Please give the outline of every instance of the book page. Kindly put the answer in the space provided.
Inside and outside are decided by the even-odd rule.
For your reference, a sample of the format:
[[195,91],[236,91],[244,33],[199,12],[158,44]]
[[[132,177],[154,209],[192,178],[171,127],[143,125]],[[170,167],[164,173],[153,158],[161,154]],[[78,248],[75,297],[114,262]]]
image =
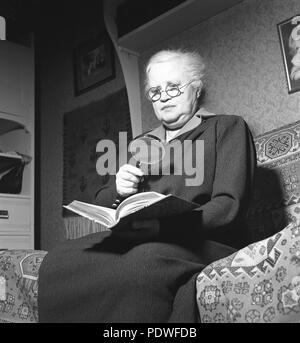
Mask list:
[[133,212],[137,211],[146,206],[148,206],[166,197],[166,195],[155,192],[142,192],[133,195],[125,199],[118,207],[116,211],[116,221],[117,221],[121,218],[126,216]]
[[116,210],[108,208],[101,206],[90,204],[74,200],[71,204],[64,206],[66,208],[80,215],[89,219],[97,222],[107,227],[109,227],[113,226],[116,222],[115,216],[116,214]]
[[101,206],[86,203],[78,201],[74,201],[70,204],[64,207],[80,215],[103,225],[108,228],[115,230],[124,229],[130,221],[134,220],[159,218],[166,217],[173,215],[177,215],[195,209],[200,205],[170,194],[165,195],[155,192],[142,192],[127,198],[120,204],[117,210]]
[[119,217],[116,225],[110,229],[114,231],[128,229],[127,223],[131,221],[137,220],[158,219],[175,215],[179,215],[187,212],[197,208],[199,204],[183,199],[173,195],[169,194],[152,200],[148,203],[144,203],[141,208],[141,204],[139,200],[137,205],[140,209],[132,209],[132,204],[129,204],[130,209],[131,213],[124,216]]

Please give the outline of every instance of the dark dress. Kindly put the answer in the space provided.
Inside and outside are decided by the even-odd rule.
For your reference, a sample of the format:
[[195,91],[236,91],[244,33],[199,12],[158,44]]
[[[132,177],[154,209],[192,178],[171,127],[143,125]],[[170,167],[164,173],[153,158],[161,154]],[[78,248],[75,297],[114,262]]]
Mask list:
[[[218,115],[201,118],[201,110],[184,126],[176,137],[171,142],[189,140],[194,143],[184,153],[189,159],[196,160],[195,151],[192,147],[197,140],[204,140],[204,180],[201,185],[186,186],[186,178],[192,178],[183,171],[183,175],[148,176],[148,189],[165,194],[171,193],[199,204],[199,208],[184,215],[160,219],[160,233],[147,239],[122,237],[110,232],[102,232],[89,235],[82,238],[61,243],[48,253],[40,267],[38,301],[40,322],[146,322],[150,323],[175,322],[194,322],[198,321],[195,283],[197,275],[209,263],[229,255],[239,248],[249,243],[246,227],[243,221],[246,212],[256,164],[256,156],[252,136],[245,121],[239,116]],[[98,192],[97,201],[103,206],[111,206],[116,197],[115,180],[113,176],[109,184]],[[148,133],[164,140],[165,131],[162,126]],[[171,167],[175,162],[170,159]]]

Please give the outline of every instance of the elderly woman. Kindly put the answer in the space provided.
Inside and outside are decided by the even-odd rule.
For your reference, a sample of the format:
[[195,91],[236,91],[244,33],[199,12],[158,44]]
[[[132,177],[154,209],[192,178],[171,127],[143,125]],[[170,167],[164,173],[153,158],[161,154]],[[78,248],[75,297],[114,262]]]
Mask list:
[[[164,218],[130,223],[122,234],[110,231],[92,234],[82,238],[62,243],[48,253],[41,266],[39,282],[39,317],[41,322],[197,322],[195,291],[195,282],[197,275],[208,263],[231,254],[235,251],[233,247],[247,245],[246,230],[242,220],[246,210],[256,162],[253,140],[247,125],[241,117],[229,115],[214,115],[199,108],[203,85],[204,65],[201,58],[197,53],[178,50],[165,50],[157,53],[149,61],[146,68],[146,92],[161,126],[143,135],[158,140],[167,146],[179,142],[191,141],[193,146],[199,140],[204,141],[204,178],[202,184],[186,185],[187,171],[182,167],[182,176],[176,173],[147,176],[147,189],[166,194],[171,193],[198,204],[198,208],[185,214]],[[110,207],[118,197],[125,198],[139,191],[144,175],[142,169],[126,163],[119,170],[116,176],[112,176],[108,185],[97,194],[97,203]],[[195,163],[195,149],[185,151],[184,163]],[[168,156],[173,165],[172,157]]]

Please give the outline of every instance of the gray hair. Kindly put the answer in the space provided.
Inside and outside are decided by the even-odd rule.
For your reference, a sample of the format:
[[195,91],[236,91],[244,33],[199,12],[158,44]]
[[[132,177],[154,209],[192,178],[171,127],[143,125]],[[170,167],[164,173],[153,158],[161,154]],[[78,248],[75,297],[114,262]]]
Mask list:
[[162,50],[153,55],[149,60],[145,68],[145,92],[149,87],[149,74],[151,69],[154,64],[165,62],[176,59],[178,59],[181,61],[178,63],[182,63],[186,71],[190,76],[191,80],[199,80],[199,86],[203,84],[203,78],[205,74],[205,65],[202,58],[198,52],[194,51],[189,51],[181,49],[165,49],[167,50]]

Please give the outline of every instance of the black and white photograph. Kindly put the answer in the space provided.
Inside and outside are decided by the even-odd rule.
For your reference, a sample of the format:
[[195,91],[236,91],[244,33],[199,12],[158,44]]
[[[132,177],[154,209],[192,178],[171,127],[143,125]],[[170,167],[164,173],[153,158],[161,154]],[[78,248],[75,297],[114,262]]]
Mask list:
[[75,95],[79,95],[96,87],[114,78],[115,76],[115,70],[113,48],[109,38],[106,33],[105,35],[97,39],[81,43],[79,46],[74,49],[74,63]]
[[284,21],[278,25],[278,29],[280,41],[284,63],[288,86],[289,93],[293,93],[300,90],[300,14],[289,19]]
[[300,0],[0,0],[0,326],[11,331],[7,337],[19,334],[23,342],[25,336],[24,327],[16,331],[14,324],[28,324],[29,337],[60,338],[60,331],[45,329],[42,335],[36,335],[38,324],[95,324],[88,327],[59,325],[69,338],[108,342],[164,342],[170,338],[182,342],[199,341],[215,335],[216,330],[209,336],[203,331],[212,327],[206,324],[223,323],[267,324],[300,323]]

